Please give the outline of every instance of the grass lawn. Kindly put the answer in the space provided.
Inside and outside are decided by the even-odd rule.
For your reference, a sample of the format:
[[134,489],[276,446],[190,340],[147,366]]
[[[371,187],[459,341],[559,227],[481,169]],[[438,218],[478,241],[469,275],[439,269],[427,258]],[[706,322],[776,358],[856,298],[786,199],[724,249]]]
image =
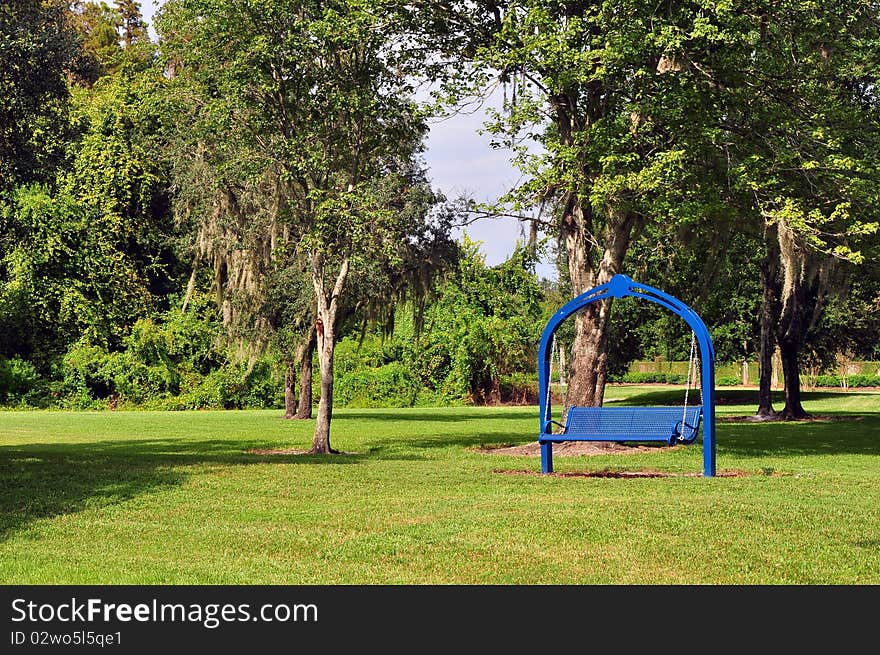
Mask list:
[[[7,584],[373,584],[384,583],[545,584],[752,584],[880,584],[880,392],[806,392],[805,407],[816,414],[852,417],[848,420],[793,424],[718,422],[718,471],[743,471],[743,477],[676,477],[636,479],[539,476],[539,458],[479,454],[472,449],[482,444],[525,444],[537,438],[537,407],[337,410],[333,423],[333,444],[347,454],[329,457],[253,455],[249,448],[309,447],[314,422],[283,421],[280,411],[176,412],[0,412],[0,582]],[[701,445],[644,454],[554,458],[556,471],[644,470],[701,473]],[[680,391],[643,386],[609,388],[609,397],[636,404],[680,403]],[[753,414],[755,392],[719,388],[719,417]],[[533,475],[508,475],[498,470],[529,470]]]

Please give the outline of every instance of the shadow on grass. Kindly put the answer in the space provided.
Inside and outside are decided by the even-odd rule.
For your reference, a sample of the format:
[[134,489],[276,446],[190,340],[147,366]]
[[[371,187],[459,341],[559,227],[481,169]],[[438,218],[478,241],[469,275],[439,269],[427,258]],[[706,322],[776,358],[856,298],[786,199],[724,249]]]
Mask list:
[[528,415],[533,412],[537,423],[538,405],[532,406],[489,406],[461,408],[445,408],[439,412],[433,412],[429,409],[421,409],[403,408],[391,411],[386,410],[357,409],[334,412],[333,421],[340,421],[351,420],[385,422],[389,421],[402,422],[433,422],[440,423],[447,422],[516,420]]
[[[749,458],[815,455],[842,455],[851,454],[880,455],[880,415],[868,413],[863,415],[838,415],[844,420],[797,422],[733,422],[719,421],[716,428],[719,452]],[[470,420],[474,426],[472,430],[444,433],[440,424],[421,435],[407,435],[394,438],[394,452],[388,458],[401,458],[401,451],[435,449],[452,447],[471,448],[489,445],[523,445],[537,440],[537,425],[529,424],[523,431],[513,431],[508,427],[485,422],[481,416],[461,416],[456,420]],[[371,451],[384,458],[375,446]],[[652,404],[663,404],[652,397]],[[641,399],[655,394],[642,394]],[[693,447],[702,448],[701,441]],[[392,420],[399,420],[396,414]]]
[[0,541],[35,520],[121,503],[143,494],[184,483],[189,474],[185,467],[206,464],[244,466],[265,463],[276,465],[307,464],[355,464],[364,458],[360,454],[323,455],[255,455],[244,452],[254,446],[254,442],[238,442],[184,441],[168,439],[164,440],[119,440],[72,444],[31,444],[0,447]]
[[[684,391],[683,387],[649,391],[629,396],[623,399],[609,402],[609,404],[623,406],[680,405],[684,397]],[[722,387],[715,390],[716,400],[716,405],[753,405],[756,411],[758,404],[758,390],[726,388]],[[840,398],[843,393],[830,391],[802,391],[802,402],[825,400],[832,398]],[[782,391],[773,391],[772,396],[773,403],[779,410],[784,404],[784,395]],[[691,389],[690,400],[692,404],[698,401],[699,395],[699,390]],[[851,391],[846,393],[847,398],[870,395]],[[871,398],[876,398],[876,394],[870,394]]]
[[854,416],[852,421],[804,422],[719,423],[717,427],[717,442],[719,450],[743,457],[776,457],[818,455],[880,455],[880,416],[867,415],[860,418]]

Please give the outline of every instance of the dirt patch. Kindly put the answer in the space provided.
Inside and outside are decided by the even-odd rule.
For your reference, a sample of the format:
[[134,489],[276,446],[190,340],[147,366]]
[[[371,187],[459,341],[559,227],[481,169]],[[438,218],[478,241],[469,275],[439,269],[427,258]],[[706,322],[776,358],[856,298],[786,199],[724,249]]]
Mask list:
[[[250,449],[245,451],[245,453],[257,455],[272,456],[309,455],[314,453],[307,449],[296,449],[291,448],[287,449]],[[355,452],[333,452],[330,456],[335,456],[339,455],[344,456],[362,454]]]
[[309,454],[309,450],[299,449],[250,449],[245,451],[247,454],[264,455],[304,455]]
[[[605,478],[628,479],[683,477],[702,477],[701,473],[679,473],[648,470],[632,471],[614,471],[610,470],[579,472],[567,472],[543,474],[539,472],[528,470],[494,470],[493,473],[509,475],[544,475],[563,478]],[[744,471],[730,470],[732,471],[720,471],[716,473],[716,477],[723,477],[727,478],[744,477],[750,474]]]
[[[605,455],[610,454],[638,454],[656,452],[664,452],[678,448],[678,446],[658,445],[631,445],[614,442],[601,442],[570,441],[553,443],[553,456]],[[536,441],[527,444],[512,446],[501,445],[497,446],[485,445],[474,450],[482,454],[526,456],[540,456],[540,444]]]

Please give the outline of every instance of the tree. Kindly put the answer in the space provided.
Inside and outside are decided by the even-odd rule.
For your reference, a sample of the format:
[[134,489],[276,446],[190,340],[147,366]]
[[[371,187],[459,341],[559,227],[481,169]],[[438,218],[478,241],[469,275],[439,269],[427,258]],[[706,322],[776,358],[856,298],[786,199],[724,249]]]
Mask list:
[[84,51],[82,59],[77,69],[77,77],[80,82],[91,85],[100,77],[118,70],[122,53],[119,37],[120,17],[118,12],[103,2],[82,2],[78,1],[70,4],[70,22],[80,36]]
[[30,357],[45,373],[74,340],[109,348],[119,347],[134,321],[151,313],[175,286],[175,262],[167,243],[172,229],[166,193],[167,180],[148,136],[158,131],[162,108],[151,104],[162,76],[122,73],[101,79],[92,90],[76,89],[71,115],[73,132],[82,136],[69,146],[69,168],[59,172],[51,185],[22,185],[16,189],[5,215],[0,301],[6,307],[3,351]]
[[758,415],[774,416],[770,395],[770,353],[778,343],[785,382],[785,405],[779,417],[793,419],[806,417],[800,398],[800,352],[811,329],[818,324],[830,295],[841,289],[840,261],[862,262],[861,246],[877,232],[880,215],[880,170],[875,159],[880,139],[880,107],[876,94],[880,32],[875,5],[856,1],[832,8],[799,2],[760,4],[751,14],[756,43],[747,61],[743,60],[743,83],[727,95],[727,124],[730,134],[731,186],[743,192],[735,201],[764,233],[761,381]]
[[0,5],[0,193],[11,191],[17,184],[49,180],[64,155],[66,116],[68,101],[67,75],[81,53],[75,32],[69,28],[65,15],[65,3],[58,1],[14,0]]
[[127,48],[139,42],[148,40],[147,28],[140,10],[140,4],[135,0],[114,0],[119,16],[119,26],[123,43]]
[[[812,296],[792,281],[827,280],[826,268],[806,255],[819,250],[837,258],[857,257],[854,239],[876,229],[869,207],[875,207],[876,167],[869,153],[876,151],[876,6],[855,0],[844,7],[816,9],[814,3],[776,2],[737,7],[723,3],[553,3],[522,1],[476,5],[458,3],[456,18],[443,23],[447,30],[463,23],[478,27],[467,56],[513,86],[512,100],[492,129],[510,142],[533,134],[544,148],[538,155],[522,152],[518,159],[532,180],[511,197],[524,205],[551,202],[560,212],[547,226],[564,242],[573,295],[606,281],[622,268],[630,246],[644,227],[656,222],[699,224],[712,231],[712,220],[736,210],[743,231],[760,236],[763,223],[774,246],[766,277],[781,280],[779,312],[764,311],[765,335],[774,330],[788,368],[787,415],[802,414],[797,394],[797,351],[812,320],[806,309],[822,302],[822,284]],[[606,368],[609,302],[594,304],[578,318],[568,404],[600,404]],[[481,7],[485,16],[472,19]]]
[[[713,22],[716,13],[733,13],[731,9],[713,5],[695,13],[690,6],[578,2],[549,3],[535,0],[480,4],[481,15],[468,3],[456,3],[457,12],[440,24],[456,34],[450,43],[470,43],[463,51],[471,63],[512,87],[510,99],[490,129],[511,146],[525,138],[537,139],[542,147],[537,153],[521,148],[516,160],[530,180],[507,198],[519,209],[543,205],[557,210],[543,226],[563,244],[572,294],[577,295],[621,272],[630,247],[645,226],[653,222],[694,222],[699,216],[715,216],[723,209],[716,184],[717,167],[704,164],[719,159],[706,135],[717,128],[715,109],[720,90],[703,72],[707,60],[736,36],[727,34]],[[601,405],[607,371],[607,334],[611,300],[591,305],[577,316],[567,404]],[[469,41],[462,35],[476,25],[476,36]],[[485,84],[485,78],[469,75],[467,81]]]
[[174,65],[177,83],[200,98],[190,124],[212,134],[210,144],[228,143],[224,150],[246,156],[217,158],[224,167],[234,160],[246,178],[274,186],[277,211],[272,215],[288,232],[288,239],[306,259],[316,302],[317,351],[321,374],[321,393],[313,452],[329,453],[333,387],[333,358],[339,320],[351,272],[358,273],[364,263],[383,260],[394,266],[400,259],[400,249],[415,228],[412,216],[398,208],[407,195],[406,171],[426,129],[409,95],[412,89],[405,72],[415,64],[407,50],[394,45],[395,24],[384,17],[385,1],[352,0],[327,3],[262,0],[232,5],[214,0],[173,0],[165,6],[159,24],[167,60]]

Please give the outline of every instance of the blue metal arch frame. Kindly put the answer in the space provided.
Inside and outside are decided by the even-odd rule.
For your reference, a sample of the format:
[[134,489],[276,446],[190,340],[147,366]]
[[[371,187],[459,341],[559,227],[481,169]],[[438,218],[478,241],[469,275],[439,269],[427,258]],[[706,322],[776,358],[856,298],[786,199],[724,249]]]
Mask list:
[[715,351],[708,329],[697,313],[683,302],[655,288],[634,281],[626,275],[617,274],[611,280],[580,295],[567,303],[550,318],[542,334],[538,357],[540,417],[540,431],[542,435],[552,433],[552,419],[549,398],[551,346],[553,336],[563,321],[591,303],[611,298],[636,297],[658,304],[684,319],[693,331],[699,344],[701,362],[703,433],[703,474],[707,477],[714,477],[716,473],[715,416],[714,390],[715,384]]

